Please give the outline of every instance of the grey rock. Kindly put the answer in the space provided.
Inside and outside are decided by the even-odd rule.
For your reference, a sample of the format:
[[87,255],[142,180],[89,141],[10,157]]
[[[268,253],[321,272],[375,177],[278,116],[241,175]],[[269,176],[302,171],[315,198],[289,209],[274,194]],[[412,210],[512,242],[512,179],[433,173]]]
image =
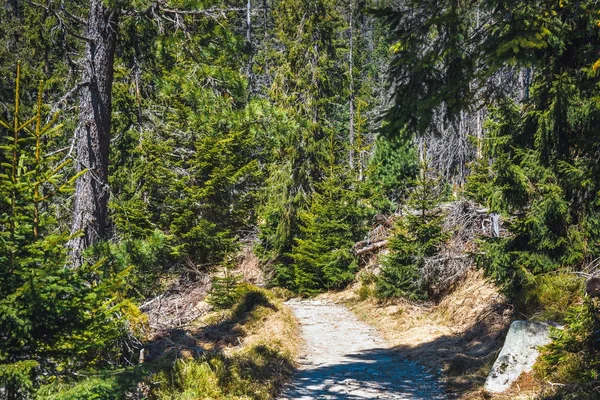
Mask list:
[[550,343],[549,330],[549,325],[545,323],[524,321],[512,321],[504,345],[493,366],[486,380],[484,387],[485,391],[496,393],[501,393],[507,390],[519,377],[522,373],[531,371],[539,355],[539,347],[543,346]]

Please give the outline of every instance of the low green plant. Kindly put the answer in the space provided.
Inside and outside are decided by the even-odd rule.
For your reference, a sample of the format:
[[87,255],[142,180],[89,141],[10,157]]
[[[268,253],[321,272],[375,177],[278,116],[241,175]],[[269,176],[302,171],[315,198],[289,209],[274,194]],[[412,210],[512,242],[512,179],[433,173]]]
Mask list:
[[593,383],[597,383],[600,377],[600,322],[597,308],[592,299],[586,298],[583,303],[571,306],[567,311],[565,319],[565,325],[563,329],[553,328],[551,333],[553,341],[542,349],[541,356],[535,367],[536,373],[541,379],[566,385],[560,390],[557,398],[595,398],[595,396],[589,397],[576,397],[585,393],[590,395],[594,392]]
[[62,379],[57,379],[52,382],[41,387],[36,394],[36,399],[43,400],[119,400],[132,397],[141,387],[136,384],[149,375],[150,371],[142,367],[137,366],[114,370],[100,371],[94,371],[82,378],[66,377]]
[[375,296],[376,283],[378,279],[377,275],[370,273],[365,273],[364,271],[359,274],[359,277],[361,284],[357,292],[360,300],[363,301]]
[[373,284],[368,284],[364,282],[363,281],[357,292],[358,298],[362,301],[366,300],[374,296],[375,293],[374,290]]
[[543,321],[553,321],[559,323],[563,323],[567,314],[567,310],[581,300],[581,295],[583,292],[583,279],[568,271],[562,271],[560,272],[543,274],[532,276],[524,286],[518,300],[520,309],[527,310],[531,318]]

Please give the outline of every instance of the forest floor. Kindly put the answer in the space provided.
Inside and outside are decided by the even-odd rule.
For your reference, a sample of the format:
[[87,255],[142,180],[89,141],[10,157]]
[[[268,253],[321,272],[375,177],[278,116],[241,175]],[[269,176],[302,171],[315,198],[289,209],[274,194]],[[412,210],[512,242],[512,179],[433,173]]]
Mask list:
[[390,348],[374,328],[362,322],[346,308],[326,300],[291,300],[287,303],[300,323],[304,344],[304,348],[300,361],[300,368],[284,391],[280,399],[306,400],[313,399],[424,399],[441,399],[445,398],[435,375],[427,371],[423,366],[401,357],[400,353]]

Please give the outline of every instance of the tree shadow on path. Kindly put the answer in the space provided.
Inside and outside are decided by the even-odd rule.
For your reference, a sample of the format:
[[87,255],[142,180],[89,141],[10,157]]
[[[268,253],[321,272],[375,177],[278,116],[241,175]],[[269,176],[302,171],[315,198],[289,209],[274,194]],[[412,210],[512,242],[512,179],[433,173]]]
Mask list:
[[434,340],[414,346],[405,345],[393,347],[393,350],[411,360],[415,360],[430,370],[441,371],[445,388],[448,398],[457,398],[463,393],[483,386],[490,368],[503,345],[510,319],[497,319],[493,321],[480,320],[476,322],[468,329],[460,334],[440,336]]
[[437,377],[427,372],[424,367],[411,361],[401,358],[397,352],[384,348],[375,348],[347,355],[335,363],[329,363],[316,366],[307,363],[296,373],[292,384],[285,389],[280,399],[300,400],[307,399],[351,400],[366,399],[404,399],[425,400],[444,399],[443,391],[440,387]]

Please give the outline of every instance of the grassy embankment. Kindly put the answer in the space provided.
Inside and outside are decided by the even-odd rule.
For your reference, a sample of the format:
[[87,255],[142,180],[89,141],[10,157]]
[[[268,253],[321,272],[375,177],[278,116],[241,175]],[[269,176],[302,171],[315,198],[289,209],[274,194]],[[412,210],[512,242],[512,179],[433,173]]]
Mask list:
[[160,353],[150,361],[129,368],[110,371],[99,374],[91,374],[74,382],[55,383],[43,389],[40,397],[54,400],[101,399],[253,399],[261,400],[271,399],[293,371],[294,361],[299,346],[296,321],[290,312],[272,292],[245,284],[238,288],[238,301],[229,309],[210,312],[198,321],[196,326],[183,331],[176,329],[168,339],[161,339]]

